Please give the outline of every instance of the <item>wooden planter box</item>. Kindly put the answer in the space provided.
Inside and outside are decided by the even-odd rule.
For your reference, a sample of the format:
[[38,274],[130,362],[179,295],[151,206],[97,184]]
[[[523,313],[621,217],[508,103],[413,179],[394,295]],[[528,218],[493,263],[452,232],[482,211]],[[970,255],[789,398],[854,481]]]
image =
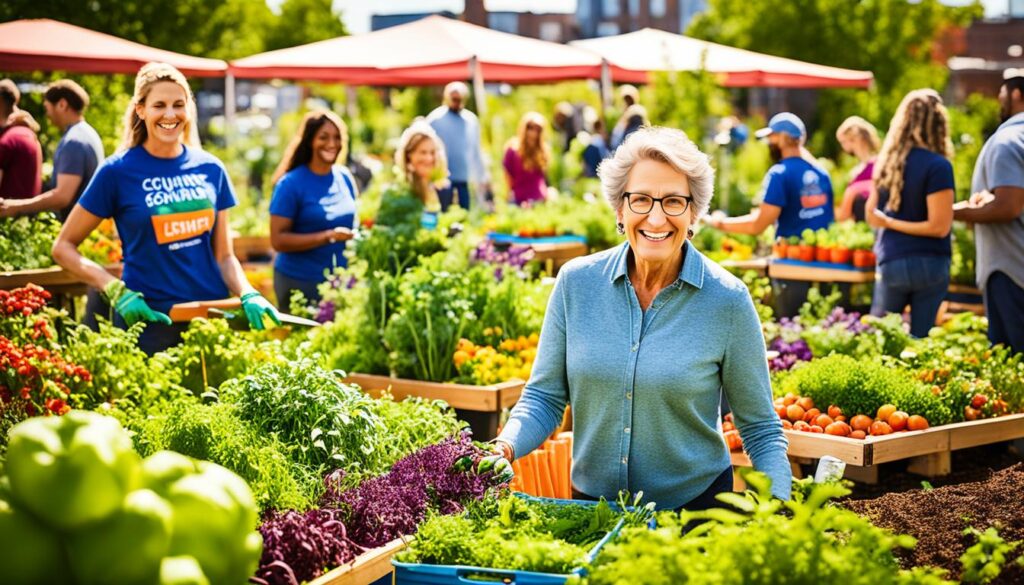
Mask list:
[[860,283],[869,283],[874,282],[875,276],[874,270],[821,268],[773,261],[768,266],[768,276],[772,278],[813,282]]
[[589,251],[587,245],[582,242],[563,242],[561,243],[542,243],[529,245],[534,250],[534,259],[540,261],[545,267],[548,274],[555,275],[562,265],[574,258],[586,255]]
[[[365,585],[386,577],[390,577],[393,572],[391,560],[395,555],[406,547],[406,543],[400,539],[396,539],[381,547],[366,552],[354,559],[352,563],[338,567],[310,582],[309,585]],[[390,579],[386,582],[391,583]]]
[[271,245],[269,236],[239,236],[232,239],[235,256],[242,262],[258,260],[267,260],[273,257],[274,251]]
[[[868,472],[853,470],[858,479],[869,481],[877,474],[877,464],[910,459],[909,471],[927,476],[938,476],[950,473],[951,451],[1016,439],[1024,437],[1024,414],[1014,414],[994,418],[953,424],[930,428],[923,431],[904,432],[881,436],[870,436],[861,440],[822,434],[788,430],[784,431],[789,441],[788,455],[793,458],[816,459],[829,455],[837,458],[852,466],[872,469]],[[731,454],[733,466],[751,466],[750,460],[745,453],[734,450]]]
[[[0,290],[9,290],[26,286],[31,283],[45,288],[54,294],[66,294],[68,289],[75,287],[80,288],[84,291],[85,285],[74,275],[59,266],[53,266],[48,268],[28,270],[0,272]],[[114,264],[105,267],[108,273],[120,278],[122,268],[122,264]]]
[[443,400],[456,410],[460,418],[469,422],[476,440],[488,440],[495,437],[497,433],[500,415],[504,409],[512,407],[518,400],[525,385],[524,381],[516,380],[485,386],[430,382],[355,373],[347,376],[345,382],[358,385],[365,391],[376,397],[389,388],[396,401],[411,396],[417,396],[422,398]]

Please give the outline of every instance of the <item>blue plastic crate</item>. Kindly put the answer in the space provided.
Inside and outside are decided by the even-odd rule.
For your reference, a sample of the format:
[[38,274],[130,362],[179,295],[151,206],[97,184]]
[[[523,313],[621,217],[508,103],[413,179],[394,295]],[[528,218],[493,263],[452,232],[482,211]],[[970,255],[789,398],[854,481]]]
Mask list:
[[[584,574],[583,568],[579,568],[568,574],[554,574],[454,565],[437,565],[414,563],[404,563],[393,559],[391,563],[395,566],[394,581],[395,585],[454,585],[500,583],[508,585],[564,585],[571,576]],[[598,502],[592,501],[543,498],[517,494],[520,497],[533,501],[570,505],[596,506]],[[592,561],[604,545],[617,535],[623,526],[624,520],[620,519],[613,529],[606,534],[588,553],[588,559]],[[618,508],[614,502],[608,502],[613,509]]]

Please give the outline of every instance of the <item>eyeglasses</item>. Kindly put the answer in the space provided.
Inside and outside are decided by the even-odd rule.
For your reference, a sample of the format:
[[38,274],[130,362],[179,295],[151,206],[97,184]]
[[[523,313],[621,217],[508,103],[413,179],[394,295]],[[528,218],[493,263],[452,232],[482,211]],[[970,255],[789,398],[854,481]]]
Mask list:
[[692,200],[692,196],[672,195],[661,198],[656,198],[646,194],[626,192],[622,195],[626,200],[630,209],[635,213],[640,214],[647,214],[651,212],[656,201],[660,203],[663,211],[668,216],[680,216],[686,212]]

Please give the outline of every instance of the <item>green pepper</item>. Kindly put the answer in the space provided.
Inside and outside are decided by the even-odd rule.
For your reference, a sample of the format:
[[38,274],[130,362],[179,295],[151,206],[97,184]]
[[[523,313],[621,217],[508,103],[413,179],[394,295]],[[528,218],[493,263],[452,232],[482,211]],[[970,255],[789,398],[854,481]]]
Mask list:
[[247,484],[239,476],[216,464],[195,460],[174,452],[160,451],[143,461],[143,484],[170,502],[173,512],[173,526],[169,556],[193,556],[211,583],[244,583],[256,570],[262,549],[262,538],[256,529],[258,522],[255,500]]
[[56,530],[70,531],[89,523],[101,521],[120,508],[126,495],[137,487],[140,464],[140,458],[133,448],[131,438],[116,419],[92,412],[72,411],[61,417],[37,417],[21,422],[10,430],[6,467],[9,475],[13,503],[22,506]]
[[69,535],[67,539],[68,556],[78,585],[97,585],[111,583],[126,585],[146,585],[154,583],[160,578],[162,561],[169,551],[172,526],[172,511],[170,505],[153,491],[142,488],[131,493],[125,499],[123,508],[98,524],[88,526]]
[[23,585],[44,585],[52,583],[66,583],[70,581],[66,560],[58,535],[24,510],[13,507],[6,500],[0,500],[0,583],[15,583]]
[[176,557],[168,557],[163,560],[160,573],[160,585],[210,585],[210,582],[203,572],[198,562],[194,557],[188,556],[178,556]]

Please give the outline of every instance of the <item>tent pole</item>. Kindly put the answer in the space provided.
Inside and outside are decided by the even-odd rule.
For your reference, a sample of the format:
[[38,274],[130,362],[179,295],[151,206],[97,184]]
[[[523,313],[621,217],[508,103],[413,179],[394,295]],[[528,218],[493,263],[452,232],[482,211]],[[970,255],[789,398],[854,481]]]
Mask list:
[[599,83],[602,109],[601,116],[605,116],[612,106],[613,96],[613,86],[610,65],[607,59],[602,57]]
[[235,79],[233,74],[228,72],[225,77],[224,110],[224,118],[225,122],[224,137],[226,145],[230,145],[234,137],[236,99],[235,90]]
[[482,119],[486,114],[486,98],[484,86],[484,81],[477,57],[475,55],[469,59],[469,70],[478,117]]

